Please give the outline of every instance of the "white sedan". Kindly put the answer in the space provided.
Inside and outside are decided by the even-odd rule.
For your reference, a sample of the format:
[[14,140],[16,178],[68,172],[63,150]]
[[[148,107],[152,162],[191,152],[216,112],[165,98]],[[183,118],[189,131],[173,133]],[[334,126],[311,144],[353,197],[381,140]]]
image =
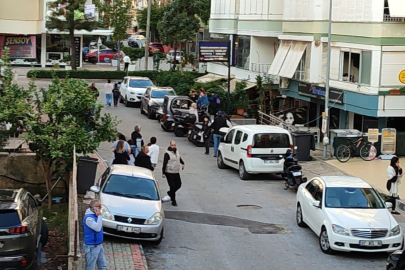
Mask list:
[[387,208],[393,207],[391,203],[384,203],[379,194],[367,183],[363,180],[358,178],[345,176],[323,176],[321,177],[316,177],[301,185],[297,193],[297,204],[296,219],[298,226],[302,227],[309,226],[319,238],[319,244],[322,251],[327,254],[331,254],[335,251],[343,251],[348,252],[352,251],[367,252],[391,252],[402,248],[403,244],[403,236],[402,229]]

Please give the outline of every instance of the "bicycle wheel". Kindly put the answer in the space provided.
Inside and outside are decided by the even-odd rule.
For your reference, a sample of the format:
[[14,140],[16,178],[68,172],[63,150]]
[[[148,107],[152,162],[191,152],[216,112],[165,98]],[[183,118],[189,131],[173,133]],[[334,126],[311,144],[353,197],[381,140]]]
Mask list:
[[369,143],[368,143],[364,145],[360,148],[360,157],[365,161],[369,161],[373,160],[376,156],[377,154],[377,150],[373,144]]
[[347,162],[350,159],[351,155],[350,148],[348,146],[344,145],[339,145],[336,150],[336,157],[339,161],[343,163]]

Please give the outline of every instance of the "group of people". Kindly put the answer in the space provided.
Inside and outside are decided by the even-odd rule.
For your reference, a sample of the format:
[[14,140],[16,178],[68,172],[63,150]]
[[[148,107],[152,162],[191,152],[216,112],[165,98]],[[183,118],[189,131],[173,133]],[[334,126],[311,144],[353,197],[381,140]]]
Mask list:
[[211,110],[212,115],[216,115],[220,106],[221,102],[221,101],[217,94],[213,91],[211,93],[209,97],[208,96],[206,91],[201,87],[199,90],[199,96],[195,90],[191,90],[189,94],[189,98],[195,103],[196,103],[198,108],[200,109],[204,107],[205,106]]
[[[118,102],[120,97],[120,93],[118,83],[112,83],[110,79],[108,79],[103,88],[105,95],[106,99],[106,103],[105,106],[109,106],[110,108],[113,104],[115,106],[113,107],[118,107]],[[99,96],[99,91],[95,85],[95,83],[92,83],[90,87],[90,91],[95,92],[97,97]]]

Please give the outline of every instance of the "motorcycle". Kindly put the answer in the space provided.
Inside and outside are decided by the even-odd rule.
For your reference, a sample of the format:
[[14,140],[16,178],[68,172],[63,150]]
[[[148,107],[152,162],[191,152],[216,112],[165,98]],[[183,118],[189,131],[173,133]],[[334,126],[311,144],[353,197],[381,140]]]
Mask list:
[[292,153],[291,149],[288,149],[285,154],[284,169],[283,177],[285,181],[286,190],[290,188],[295,188],[296,192],[297,191],[299,186],[307,181],[307,178],[302,176],[302,167],[298,164],[298,160],[294,158],[294,156]]
[[195,122],[196,124],[197,118],[196,120],[196,115],[189,115],[183,116],[174,114],[174,133],[176,136],[177,137],[184,137],[188,132],[194,125]]

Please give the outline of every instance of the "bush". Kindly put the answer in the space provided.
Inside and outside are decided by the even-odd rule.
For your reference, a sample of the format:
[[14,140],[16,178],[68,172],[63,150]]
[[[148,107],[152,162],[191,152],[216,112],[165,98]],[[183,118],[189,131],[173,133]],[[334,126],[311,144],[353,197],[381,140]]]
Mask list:
[[145,52],[144,48],[140,48],[124,47],[123,49],[122,47],[122,51],[131,58],[132,61],[134,61],[143,57],[144,57],[145,53]]

